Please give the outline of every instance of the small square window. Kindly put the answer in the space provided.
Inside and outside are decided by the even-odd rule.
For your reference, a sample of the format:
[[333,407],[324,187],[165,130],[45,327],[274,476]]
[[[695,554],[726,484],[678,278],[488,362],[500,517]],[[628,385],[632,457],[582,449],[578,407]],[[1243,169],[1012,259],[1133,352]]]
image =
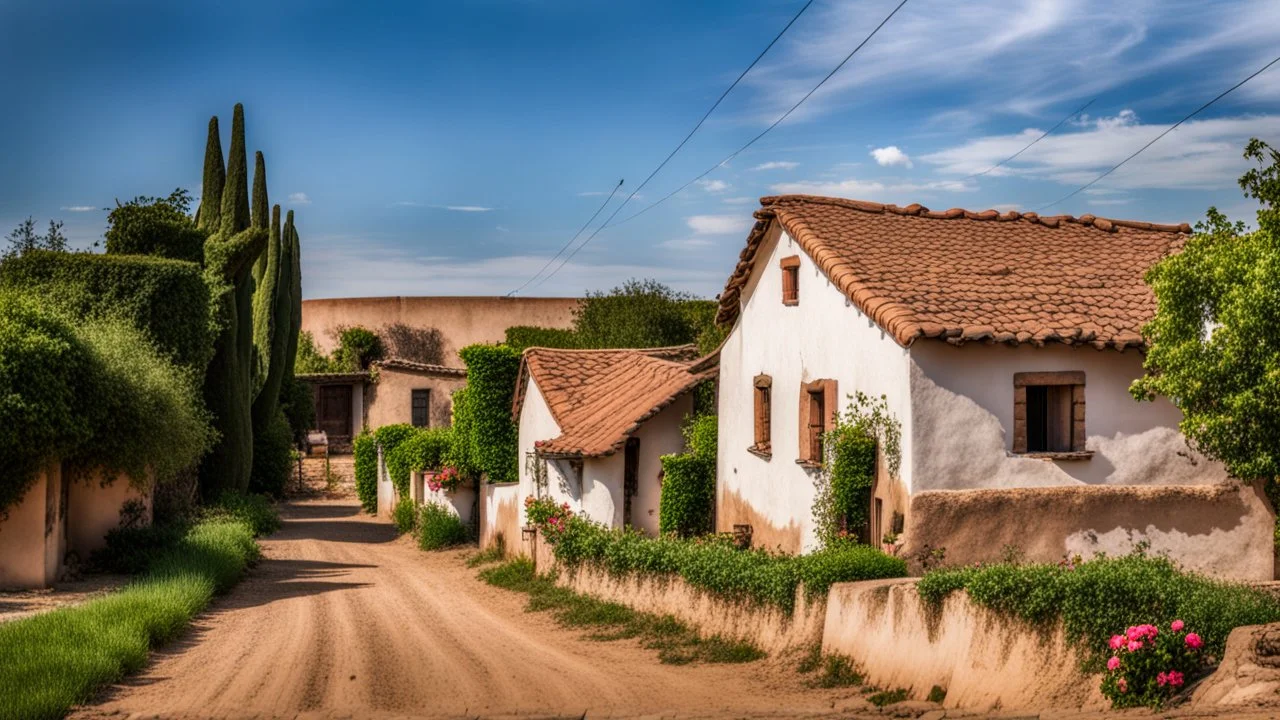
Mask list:
[[430,389],[413,389],[411,392],[411,425],[418,427],[428,427],[430,415],[429,411],[430,403]]
[[782,259],[780,263],[782,275],[782,300],[784,305],[793,306],[798,305],[798,284],[800,260],[798,256],[793,256]]
[[1084,372],[1033,372],[1014,374],[1015,392],[1013,453],[1043,454],[1083,453],[1086,449]]

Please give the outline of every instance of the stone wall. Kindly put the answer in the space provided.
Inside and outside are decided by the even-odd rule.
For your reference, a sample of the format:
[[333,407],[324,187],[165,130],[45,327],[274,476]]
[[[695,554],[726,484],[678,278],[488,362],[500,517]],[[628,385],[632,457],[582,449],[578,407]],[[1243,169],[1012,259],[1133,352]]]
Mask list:
[[1275,514],[1260,487],[1234,482],[1193,486],[1073,486],[921,492],[912,497],[903,556],[912,559],[929,550],[945,549],[945,562],[951,566],[999,560],[1006,551],[1016,549],[1027,562],[1058,562],[1068,555],[1089,558],[1102,551],[1111,556],[1127,554],[1140,542],[1148,543],[1151,553],[1167,554],[1184,567],[1220,578],[1244,581],[1271,581],[1275,575],[1273,538]]

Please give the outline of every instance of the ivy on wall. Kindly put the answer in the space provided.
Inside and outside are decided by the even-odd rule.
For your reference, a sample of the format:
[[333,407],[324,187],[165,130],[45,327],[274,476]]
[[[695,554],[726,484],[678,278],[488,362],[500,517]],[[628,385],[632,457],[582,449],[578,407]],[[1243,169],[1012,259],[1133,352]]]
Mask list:
[[517,427],[511,413],[521,353],[505,345],[477,345],[464,347],[459,353],[467,367],[467,386],[459,404],[459,394],[455,392],[454,421],[456,454],[458,469],[485,474],[491,483],[512,482],[518,480],[518,442]]
[[688,452],[661,456],[663,475],[659,514],[659,529],[662,534],[673,534],[683,537],[696,536],[712,532],[716,481],[717,419],[716,415],[703,415],[691,419],[683,429]]
[[366,512],[375,513],[377,508],[377,442],[372,433],[365,430],[355,437],[353,443],[355,484],[357,495],[362,507]]
[[[825,547],[846,538],[857,538],[867,525],[879,454],[884,456],[889,474],[897,478],[901,463],[901,423],[888,411],[886,396],[874,399],[859,391],[853,396],[847,409],[837,417],[835,427],[824,436],[824,462],[822,470],[815,482],[817,491],[813,507],[813,518],[818,539]],[[865,538],[876,543],[880,538]]]
[[[384,450],[384,458],[388,473],[400,497],[408,497],[410,473],[442,469],[453,445],[454,432],[452,427],[418,428],[407,425],[390,425],[379,429],[376,434]],[[386,428],[393,428],[390,449],[384,441]]]
[[418,429],[411,425],[402,423],[382,426],[373,432],[378,446],[382,449],[383,459],[387,468],[388,475],[399,497],[404,497],[408,495],[409,472],[408,462],[403,462],[398,450],[401,445],[415,434]]

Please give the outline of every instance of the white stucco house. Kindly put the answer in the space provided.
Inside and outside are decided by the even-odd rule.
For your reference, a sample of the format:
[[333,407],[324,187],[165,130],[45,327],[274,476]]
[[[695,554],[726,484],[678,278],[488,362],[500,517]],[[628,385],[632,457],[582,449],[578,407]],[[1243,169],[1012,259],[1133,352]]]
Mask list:
[[[733,326],[720,352],[717,531],[750,530],[754,544],[798,553],[816,547],[812,510],[822,434],[856,391],[885,399],[902,428],[899,476],[889,477],[882,457],[865,532],[874,543],[891,531],[912,534],[912,499],[930,491],[1022,488],[1190,486],[1223,482],[1224,468],[1192,453],[1177,429],[1181,413],[1165,399],[1138,403],[1127,388],[1143,371],[1142,326],[1152,317],[1156,302],[1143,280],[1144,270],[1183,245],[1191,228],[1097,218],[954,210],[934,213],[916,204],[907,207],[812,196],[765,197],[738,263],[720,298],[719,321]],[[997,492],[969,519],[1026,533],[1038,520],[1018,515],[1018,503]],[[1135,511],[1138,532],[1185,533]],[[1041,554],[1062,558],[1054,539]],[[989,542],[999,551],[998,531],[991,529]]]
[[699,383],[714,376],[713,358],[698,361],[694,345],[667,348],[602,350],[526,349],[523,354],[513,408],[519,431],[521,520],[523,525],[523,497],[550,497],[597,522],[615,527],[630,526],[649,534],[657,534],[661,482],[661,455],[683,451],[681,424],[693,409],[692,391]]

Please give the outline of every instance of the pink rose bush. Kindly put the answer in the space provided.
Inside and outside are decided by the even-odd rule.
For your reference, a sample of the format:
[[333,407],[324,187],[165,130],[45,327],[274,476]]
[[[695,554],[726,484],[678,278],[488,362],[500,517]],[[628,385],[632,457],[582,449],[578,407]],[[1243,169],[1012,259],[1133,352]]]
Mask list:
[[1108,658],[1101,691],[1112,701],[1114,708],[1144,705],[1157,708],[1183,688],[1187,675],[1192,675],[1202,668],[1206,662],[1201,653],[1204,641],[1194,632],[1184,632],[1185,622],[1175,619],[1166,631],[1149,624],[1129,626],[1124,633],[1112,636],[1108,643],[1113,654]]
[[563,535],[573,517],[571,507],[567,502],[559,505],[552,499],[548,497],[538,498],[527,496],[525,502],[526,517],[529,525],[539,528],[545,538],[553,544]]
[[428,474],[425,479],[428,487],[431,491],[436,492],[443,490],[450,492],[457,490],[461,482],[461,475],[456,467],[446,467],[437,473]]

